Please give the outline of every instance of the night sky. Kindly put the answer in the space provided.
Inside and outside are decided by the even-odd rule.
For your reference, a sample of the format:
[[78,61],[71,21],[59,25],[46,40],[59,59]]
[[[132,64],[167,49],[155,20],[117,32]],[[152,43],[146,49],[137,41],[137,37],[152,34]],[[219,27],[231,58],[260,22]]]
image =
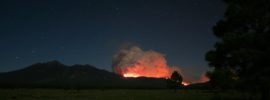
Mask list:
[[135,44],[146,50],[154,50],[160,52],[166,56],[169,65],[178,66],[186,73],[195,77],[198,77],[209,68],[204,58],[204,54],[209,50],[213,48],[214,43],[218,40],[212,33],[212,28],[218,20],[222,18],[226,7],[222,0],[72,0],[17,0],[0,0],[0,72],[10,71],[23,68],[31,64],[39,62],[44,62],[52,60],[58,60],[63,63],[68,65],[75,64],[89,64],[101,69],[112,71],[111,67],[113,54],[123,45],[128,44]]

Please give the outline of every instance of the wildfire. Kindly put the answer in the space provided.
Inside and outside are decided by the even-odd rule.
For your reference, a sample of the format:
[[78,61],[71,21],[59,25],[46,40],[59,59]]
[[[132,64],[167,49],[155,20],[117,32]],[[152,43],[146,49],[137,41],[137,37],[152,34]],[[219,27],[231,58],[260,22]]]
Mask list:
[[[177,71],[180,72],[180,71],[179,67],[172,67],[168,65],[164,55],[158,52],[152,50],[146,51],[144,51],[140,48],[136,46],[134,46],[130,47],[121,49],[118,53],[114,55],[113,60],[113,64],[112,66],[115,72],[124,77],[134,77],[132,78],[143,77],[162,78],[170,78],[171,75],[173,71]],[[185,86],[189,84],[186,82],[181,83]]]
[[187,82],[182,82],[182,85],[187,86],[190,84]]
[[[127,73],[122,75],[124,76],[122,77],[131,78],[135,78],[142,77],[146,77],[148,76],[144,76],[134,73]],[[181,84],[185,86],[188,86],[190,84],[188,82],[184,82],[184,80]],[[152,77],[155,78],[161,78],[159,77]]]
[[123,77],[132,77],[137,78],[135,77],[140,77],[140,75],[136,74],[132,74],[126,73],[128,74],[123,74]]
[[113,68],[115,72],[125,77],[136,77],[141,76],[146,77],[165,78],[171,77],[170,76],[171,72],[175,70],[175,69],[167,65],[166,59],[165,59],[164,55],[155,51],[149,50],[151,51],[144,51],[142,50],[138,47],[135,46],[130,48],[122,50],[114,56],[113,63]]

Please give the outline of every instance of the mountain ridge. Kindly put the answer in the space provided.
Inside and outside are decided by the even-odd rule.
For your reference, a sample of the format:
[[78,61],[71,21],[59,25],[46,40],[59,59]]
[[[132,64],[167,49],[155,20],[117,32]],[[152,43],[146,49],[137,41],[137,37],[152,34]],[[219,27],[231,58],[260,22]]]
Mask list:
[[54,60],[55,61],[51,61],[43,63],[36,63],[29,66],[25,68],[13,71],[0,73],[0,88],[17,88],[15,87],[22,88],[166,88],[166,79],[150,78],[141,77],[139,78],[125,78],[119,75],[105,70],[99,69],[94,66],[90,65],[81,65],[77,64],[69,66],[65,65],[58,61]]

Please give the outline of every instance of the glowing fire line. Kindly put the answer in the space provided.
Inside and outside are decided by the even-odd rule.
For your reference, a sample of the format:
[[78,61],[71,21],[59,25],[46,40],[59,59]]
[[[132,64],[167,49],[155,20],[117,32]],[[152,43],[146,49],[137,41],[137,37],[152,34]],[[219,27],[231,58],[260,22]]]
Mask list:
[[[164,78],[169,79],[173,71],[181,72],[180,68],[178,67],[169,66],[164,55],[158,52],[151,50],[145,51],[140,48],[141,47],[135,46],[129,46],[131,47],[123,48],[117,53],[113,56],[113,62],[112,66],[115,72],[124,77],[129,78],[127,77],[135,78],[140,77],[159,78]],[[182,85],[186,86],[190,84],[187,82],[183,82],[178,84],[184,84]]]
[[187,86],[190,84],[186,82],[182,82],[182,85]]
[[[137,78],[142,76],[138,74],[129,73],[125,73],[127,74],[123,74],[123,77],[130,78]],[[184,82],[184,80],[181,84],[185,86],[188,86],[190,84],[188,82]]]
[[139,77],[141,76],[137,74],[130,74],[126,73],[128,74],[123,74],[123,77],[136,77],[134,78]]

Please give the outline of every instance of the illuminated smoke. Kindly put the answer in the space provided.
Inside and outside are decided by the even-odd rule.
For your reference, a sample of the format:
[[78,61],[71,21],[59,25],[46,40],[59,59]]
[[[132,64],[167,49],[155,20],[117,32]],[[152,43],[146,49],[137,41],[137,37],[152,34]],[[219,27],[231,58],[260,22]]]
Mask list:
[[204,74],[201,74],[200,79],[195,83],[201,83],[208,82],[210,80],[206,75],[206,73],[202,73]]
[[112,66],[114,71],[119,74],[125,77],[146,77],[165,78],[169,78],[172,72],[176,70],[176,71],[180,72],[180,69],[176,67],[172,67],[168,66],[165,58],[164,55],[158,52],[151,50],[147,51],[143,51],[142,49],[137,46],[130,46],[132,47],[127,47],[122,49],[116,54],[113,57],[113,64]]

